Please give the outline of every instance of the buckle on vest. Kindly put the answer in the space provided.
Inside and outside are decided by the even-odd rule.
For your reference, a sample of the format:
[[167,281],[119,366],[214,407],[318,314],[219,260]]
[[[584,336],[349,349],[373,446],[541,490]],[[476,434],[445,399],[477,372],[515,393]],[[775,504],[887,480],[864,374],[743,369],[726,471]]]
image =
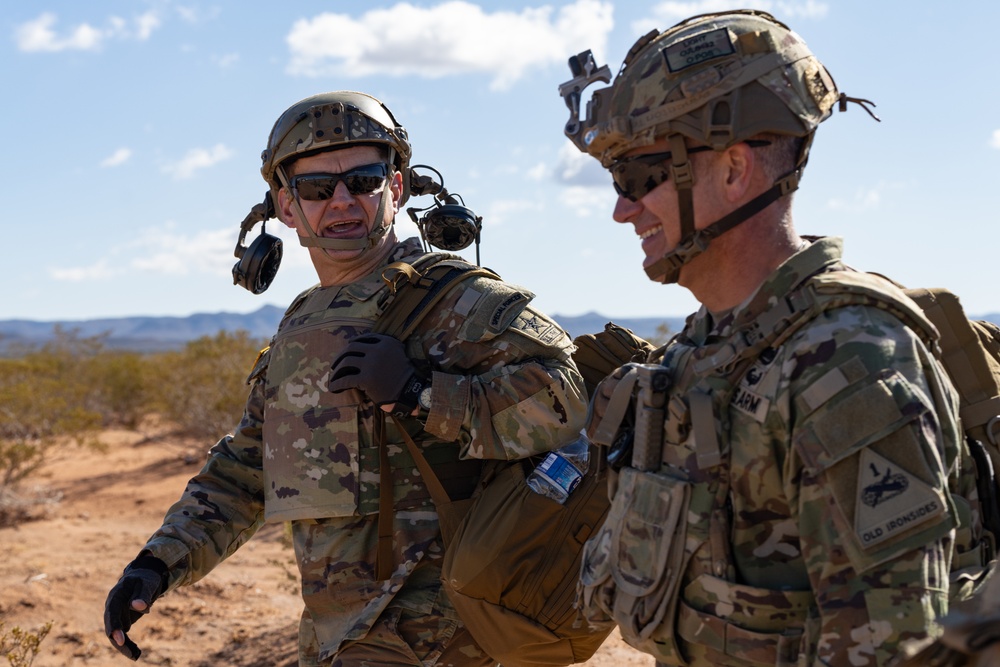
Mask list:
[[406,283],[415,284],[423,276],[418,270],[408,263],[402,262],[395,262],[386,267],[380,275],[392,294],[396,294],[400,286]]

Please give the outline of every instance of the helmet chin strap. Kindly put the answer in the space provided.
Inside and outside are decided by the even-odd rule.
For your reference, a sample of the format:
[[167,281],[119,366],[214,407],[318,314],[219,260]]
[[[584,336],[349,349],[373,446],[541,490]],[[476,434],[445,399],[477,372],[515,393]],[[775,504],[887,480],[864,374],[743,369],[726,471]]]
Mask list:
[[[384,214],[387,203],[391,196],[391,176],[386,178],[380,191],[379,204],[374,218],[379,224],[365,237],[354,239],[335,239],[318,236],[308,222],[303,210],[298,196],[294,194],[283,166],[279,165],[275,171],[281,185],[293,194],[293,205],[304,223],[308,236],[297,236],[301,246],[337,250],[364,250],[375,247],[381,238],[385,236],[392,224],[384,222]],[[393,163],[395,155],[394,149],[389,148],[389,164]]]
[[778,199],[797,190],[805,161],[801,161],[795,169],[777,180],[773,186],[753,199],[703,229],[695,230],[693,204],[694,173],[687,152],[682,135],[675,134],[670,137],[672,158],[671,175],[678,193],[678,203],[681,231],[681,240],[675,248],[644,270],[651,280],[667,284],[677,283],[682,267],[707,249],[712,240],[758,213]]

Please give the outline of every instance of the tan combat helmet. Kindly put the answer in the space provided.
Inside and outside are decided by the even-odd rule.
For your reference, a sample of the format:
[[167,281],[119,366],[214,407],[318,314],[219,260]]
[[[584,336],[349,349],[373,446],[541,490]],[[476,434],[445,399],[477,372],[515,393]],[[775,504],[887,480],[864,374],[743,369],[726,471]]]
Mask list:
[[[334,91],[305,98],[289,107],[278,119],[271,130],[266,148],[262,153],[261,174],[270,187],[271,196],[276,203],[278,189],[289,186],[286,165],[296,159],[322,151],[344,148],[354,145],[387,146],[390,162],[403,178],[400,207],[410,195],[410,160],[412,151],[406,130],[397,122],[389,110],[381,101],[365,93],[350,91]],[[321,238],[314,235],[307,225],[310,237],[300,237],[301,245],[337,249],[362,249],[374,246],[390,226],[379,224],[367,238],[350,240]],[[389,195],[389,179],[385,180],[376,219],[381,222]]]
[[[705,250],[710,240],[763,209],[777,198],[796,190],[816,126],[828,117],[838,100],[843,111],[847,101],[866,102],[840,95],[831,76],[796,33],[768,13],[752,10],[738,10],[695,16],[663,32],[652,31],[633,45],[612,85],[596,91],[588,103],[585,120],[578,117],[581,90],[594,81],[610,81],[606,67],[597,71],[589,50],[569,59],[575,78],[559,87],[572,113],[565,132],[579,149],[595,157],[607,168],[613,168],[627,152],[667,137],[671,149],[670,179],[678,190],[682,236],[679,246],[645,270],[651,279],[667,283],[676,282],[681,266]],[[764,194],[704,229],[695,231],[692,197],[693,174],[684,138],[719,151],[765,132],[804,138],[794,170],[781,178]]]

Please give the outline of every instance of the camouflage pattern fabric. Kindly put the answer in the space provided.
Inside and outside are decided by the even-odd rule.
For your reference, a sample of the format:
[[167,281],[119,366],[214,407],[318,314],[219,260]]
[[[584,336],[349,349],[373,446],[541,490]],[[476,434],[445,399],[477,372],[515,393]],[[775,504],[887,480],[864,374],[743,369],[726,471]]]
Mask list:
[[[440,587],[441,543],[434,504],[398,432],[389,424],[386,431],[395,505],[392,576],[383,582],[374,579],[378,503],[379,457],[374,443],[375,407],[355,390],[332,396],[326,389],[331,364],[350,337],[369,330],[387,291],[378,273],[341,289],[316,287],[302,294],[287,312],[268,352],[259,359],[250,377],[251,388],[244,416],[234,433],[223,438],[210,450],[207,465],[191,482],[145,547],[170,566],[170,588],[197,581],[252,536],[265,519],[291,522],[306,609],[300,633],[302,664],[327,663],[348,643],[364,639],[380,616],[401,611],[433,619],[445,634],[453,632],[457,615]],[[470,493],[480,470],[476,459],[517,459],[557,448],[577,435],[586,412],[584,384],[570,357],[571,341],[556,324],[529,304],[532,293],[500,281],[474,277],[451,290],[406,342],[407,353],[418,367],[434,375],[431,411],[403,422],[444,482],[463,483]],[[410,239],[398,245],[387,262],[422,256],[419,240]],[[428,644],[444,640],[427,631]],[[480,664],[471,654],[467,665]]]
[[[854,667],[887,665],[902,642],[937,633],[934,622],[948,610],[949,574],[959,522],[953,496],[975,496],[957,417],[957,396],[920,334],[880,305],[849,305],[823,311],[774,345],[759,350],[740,365],[738,351],[763,337],[790,313],[787,304],[803,295],[796,288],[819,273],[827,287],[857,275],[842,265],[839,239],[817,239],[780,266],[746,303],[716,318],[702,308],[666,348],[663,363],[672,377],[663,409],[663,445],[658,466],[650,472],[624,468],[608,520],[588,546],[580,576],[585,613],[612,612],[626,641],[668,665],[841,665]],[[594,413],[596,418],[610,388],[598,387]]]

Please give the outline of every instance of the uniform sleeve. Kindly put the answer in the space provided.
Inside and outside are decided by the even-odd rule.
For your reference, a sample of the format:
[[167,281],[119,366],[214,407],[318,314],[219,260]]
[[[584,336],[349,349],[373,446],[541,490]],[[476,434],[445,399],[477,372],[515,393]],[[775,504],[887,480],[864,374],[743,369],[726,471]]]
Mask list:
[[476,278],[451,291],[434,313],[428,316],[407,343],[412,357],[422,359],[432,373],[432,404],[424,430],[445,440],[461,443],[461,457],[512,460],[555,449],[577,437],[584,423],[587,396],[582,378],[570,356],[574,346],[565,332],[553,321],[530,305],[533,295],[526,290],[494,279]]
[[169,508],[161,526],[147,542],[145,549],[165,562],[170,570],[170,589],[192,583],[200,579],[247,541],[263,523],[262,423],[263,413],[263,377],[267,363],[266,352],[258,362],[251,377],[251,388],[243,417],[234,432],[225,436],[210,449],[207,462],[200,472],[189,481],[180,499]]
[[786,475],[787,493],[797,511],[803,557],[818,605],[820,629],[816,665],[858,664],[887,665],[901,642],[934,633],[934,620],[946,611],[951,547],[956,525],[955,510],[949,491],[949,465],[960,445],[952,404],[938,407],[926,377],[934,363],[922,342],[887,312],[854,306],[827,312],[792,340],[783,371],[789,383],[792,450]]

